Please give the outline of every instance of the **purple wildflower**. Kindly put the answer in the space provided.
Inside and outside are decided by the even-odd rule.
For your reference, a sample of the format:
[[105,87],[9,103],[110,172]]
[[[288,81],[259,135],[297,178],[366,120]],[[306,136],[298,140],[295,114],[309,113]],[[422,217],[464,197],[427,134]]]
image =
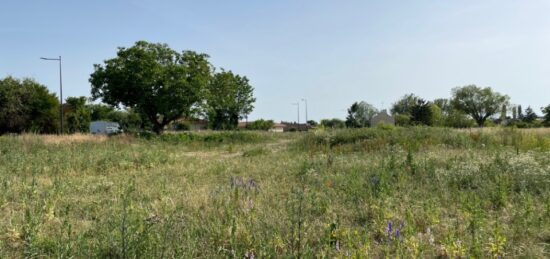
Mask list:
[[390,236],[391,236],[392,232],[393,232],[393,228],[392,223],[391,221],[388,222],[387,231],[387,235]]

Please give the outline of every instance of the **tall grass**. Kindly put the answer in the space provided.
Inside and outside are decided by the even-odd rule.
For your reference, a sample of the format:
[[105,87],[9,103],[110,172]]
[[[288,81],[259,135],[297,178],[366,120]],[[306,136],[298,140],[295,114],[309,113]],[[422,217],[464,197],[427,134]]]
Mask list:
[[331,131],[302,134],[202,133],[198,136],[165,136],[148,139],[118,136],[99,141],[46,141],[40,136],[0,137],[0,234],[0,258],[43,257],[106,258],[208,258],[227,257],[250,258],[279,257],[345,257],[368,258],[393,257],[513,257],[542,258],[550,256],[550,158],[548,133],[519,130],[463,131],[426,128],[396,128]]
[[369,149],[376,151],[385,146],[392,145],[398,145],[417,150],[421,148],[436,146],[440,146],[444,148],[499,148],[503,146],[512,146],[518,149],[527,150],[536,149],[540,151],[545,151],[550,150],[550,130],[520,130],[512,128],[503,128],[477,129],[465,131],[446,128],[420,127],[412,127],[410,128],[375,128],[349,129],[329,131],[319,131],[314,134],[310,134],[296,143],[298,147],[309,150],[323,148],[327,147],[331,148],[335,147],[354,146],[360,150]]

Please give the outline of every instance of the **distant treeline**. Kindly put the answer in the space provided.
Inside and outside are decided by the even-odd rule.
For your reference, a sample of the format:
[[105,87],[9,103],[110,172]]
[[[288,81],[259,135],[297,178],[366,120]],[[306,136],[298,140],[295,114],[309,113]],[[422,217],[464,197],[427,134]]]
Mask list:
[[[494,91],[489,87],[484,88],[472,85],[461,87],[453,88],[451,98],[440,98],[432,101],[428,101],[413,94],[407,94],[393,104],[390,111],[395,120],[396,126],[412,126],[417,125],[460,128],[492,126],[496,125],[511,126],[523,128],[550,126],[550,105],[540,108],[543,116],[539,116],[530,105],[524,111],[521,105],[510,104],[509,97]],[[353,103],[349,109],[346,120],[334,118],[321,120],[319,124],[323,127],[330,128],[354,128],[369,127],[371,118],[379,112],[373,105],[362,101]]]
[[[0,80],[0,134],[28,132],[33,133],[55,133],[59,132],[60,123],[60,106],[59,99],[44,86],[31,79],[25,79],[21,80],[10,77]],[[68,97],[63,104],[63,114],[65,133],[85,132],[89,132],[89,125],[91,121],[101,120],[118,122],[125,130],[134,130],[151,128],[147,120],[142,120],[141,116],[132,109],[115,109],[114,107],[103,104],[96,104],[89,102],[86,97]]]

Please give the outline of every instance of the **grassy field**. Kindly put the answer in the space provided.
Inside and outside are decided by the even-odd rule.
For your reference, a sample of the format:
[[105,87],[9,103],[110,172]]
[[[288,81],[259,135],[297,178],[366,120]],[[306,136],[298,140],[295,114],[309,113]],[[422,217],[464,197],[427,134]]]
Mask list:
[[431,128],[378,128],[369,129],[280,134],[233,132],[190,134],[170,134],[137,138],[129,136],[101,137],[78,135],[61,137],[28,135],[0,137],[0,258],[47,257],[69,258],[179,258],[352,257],[356,258],[475,257],[514,257],[537,258],[550,257],[550,131],[505,129],[477,130],[458,130]]

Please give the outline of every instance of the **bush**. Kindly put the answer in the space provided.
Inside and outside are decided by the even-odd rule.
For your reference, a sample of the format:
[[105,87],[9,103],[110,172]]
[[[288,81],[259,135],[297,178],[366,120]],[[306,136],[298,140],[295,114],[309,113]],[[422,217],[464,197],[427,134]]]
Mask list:
[[484,124],[484,127],[494,127],[496,126],[495,122],[494,122],[491,120],[486,120]]
[[398,114],[396,115],[395,116],[395,122],[397,126],[410,126],[411,124],[411,119],[409,115],[402,114]]
[[331,119],[323,119],[320,121],[320,125],[325,128],[341,129],[346,127],[345,122],[342,120],[335,118]]
[[246,127],[246,129],[251,130],[261,130],[266,131],[270,130],[273,126],[274,124],[273,120],[266,120],[260,119],[247,124]]
[[508,126],[520,128],[534,128],[543,127],[543,122],[539,121],[528,122],[521,120],[518,120],[511,122]]
[[173,128],[174,130],[179,131],[186,131],[190,130],[190,128],[189,124],[181,122],[176,122],[175,124],[174,122]]
[[377,124],[376,127],[378,129],[387,130],[391,130],[395,129],[395,126],[391,124],[383,123],[384,122]]
[[467,117],[467,115],[459,111],[455,110],[453,110],[446,116],[444,124],[445,126],[455,128],[467,128],[474,127],[475,125],[475,121]]

